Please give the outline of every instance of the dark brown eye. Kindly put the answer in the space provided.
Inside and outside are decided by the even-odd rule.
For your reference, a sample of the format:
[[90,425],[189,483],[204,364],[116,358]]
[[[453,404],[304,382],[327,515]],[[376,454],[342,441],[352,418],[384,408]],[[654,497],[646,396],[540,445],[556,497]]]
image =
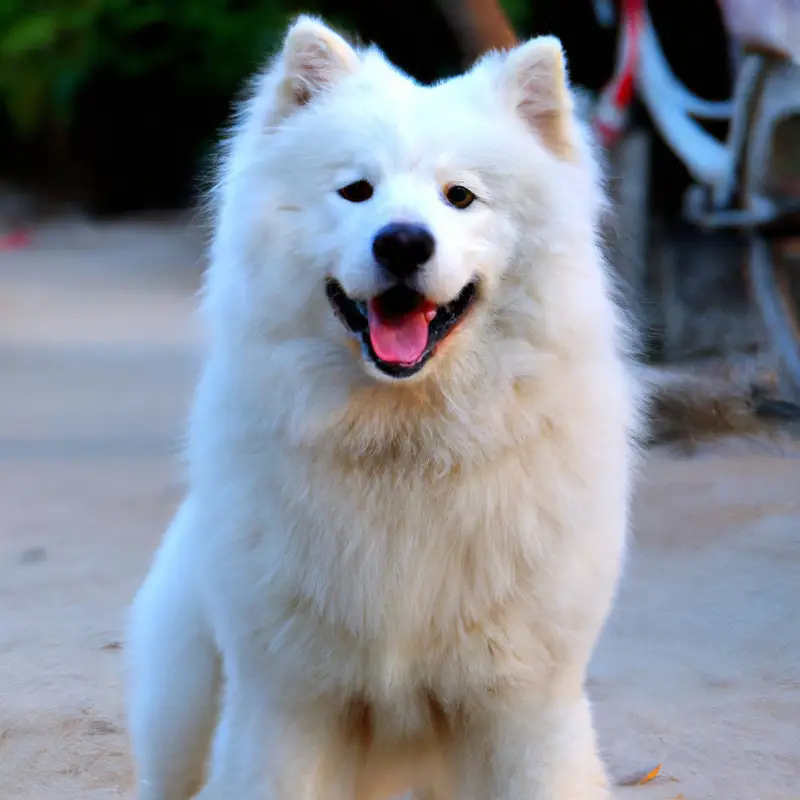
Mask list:
[[338,190],[338,194],[347,201],[354,203],[361,203],[367,201],[373,196],[374,190],[372,185],[367,180],[358,180]]
[[470,190],[463,186],[459,185],[452,185],[445,191],[445,197],[450,204],[456,208],[461,209],[465,209],[471,205],[476,199],[475,195]]

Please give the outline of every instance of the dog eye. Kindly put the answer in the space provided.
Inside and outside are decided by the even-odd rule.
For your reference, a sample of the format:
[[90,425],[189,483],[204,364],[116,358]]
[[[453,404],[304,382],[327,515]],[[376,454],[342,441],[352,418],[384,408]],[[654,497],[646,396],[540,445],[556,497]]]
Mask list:
[[372,185],[367,181],[362,179],[354,182],[338,190],[338,194],[347,201],[354,203],[359,203],[367,201],[373,196],[374,190]]
[[460,185],[453,185],[448,187],[445,193],[445,197],[450,204],[456,208],[461,209],[465,209],[471,205],[476,199],[475,194],[465,187]]

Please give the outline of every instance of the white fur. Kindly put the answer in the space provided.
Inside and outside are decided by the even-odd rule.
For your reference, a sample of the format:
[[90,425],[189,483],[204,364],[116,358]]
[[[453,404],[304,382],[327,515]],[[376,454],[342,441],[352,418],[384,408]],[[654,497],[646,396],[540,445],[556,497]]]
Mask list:
[[[603,199],[597,167],[573,116],[560,47],[554,39],[532,40],[508,54],[492,54],[465,75],[433,87],[419,87],[371,49],[356,51],[316,20],[301,18],[289,32],[282,52],[259,79],[231,140],[215,198],[217,226],[204,301],[213,341],[194,406],[188,445],[190,491],[134,604],[130,632],[130,718],[141,800],[185,800],[198,787],[218,704],[220,665],[224,690],[203,800],[367,800],[411,787],[460,800],[598,800],[608,795],[583,685],[587,663],[612,601],[624,548],[638,402],[597,233]],[[325,299],[324,279],[331,274],[353,295],[380,292],[383,282],[370,256],[370,242],[380,225],[400,218],[426,223],[438,245],[421,287],[438,302],[448,302],[476,274],[482,283],[479,303],[414,381],[385,381],[362,357]],[[480,199],[464,211],[448,206],[441,193],[452,182],[466,184]],[[335,190],[363,177],[377,187],[369,202],[349,204]]]

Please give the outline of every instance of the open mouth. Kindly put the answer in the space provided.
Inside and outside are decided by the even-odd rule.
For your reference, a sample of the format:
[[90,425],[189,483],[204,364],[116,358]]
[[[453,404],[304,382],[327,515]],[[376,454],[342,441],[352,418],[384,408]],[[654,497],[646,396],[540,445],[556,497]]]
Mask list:
[[393,378],[408,378],[420,371],[439,345],[457,326],[472,306],[477,296],[478,285],[476,280],[470,281],[453,301],[443,305],[437,305],[428,300],[425,296],[406,286],[397,285],[367,301],[351,299],[337,280],[330,278],[326,281],[326,294],[335,312],[346,328],[361,339],[364,352],[379,370]]

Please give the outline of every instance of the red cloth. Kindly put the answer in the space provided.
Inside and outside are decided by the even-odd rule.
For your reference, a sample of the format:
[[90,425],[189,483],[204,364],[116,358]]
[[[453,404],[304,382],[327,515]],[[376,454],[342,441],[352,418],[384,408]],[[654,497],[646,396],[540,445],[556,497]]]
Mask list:
[[21,249],[27,247],[30,242],[30,232],[24,229],[20,229],[4,235],[0,235],[0,252],[5,251]]

